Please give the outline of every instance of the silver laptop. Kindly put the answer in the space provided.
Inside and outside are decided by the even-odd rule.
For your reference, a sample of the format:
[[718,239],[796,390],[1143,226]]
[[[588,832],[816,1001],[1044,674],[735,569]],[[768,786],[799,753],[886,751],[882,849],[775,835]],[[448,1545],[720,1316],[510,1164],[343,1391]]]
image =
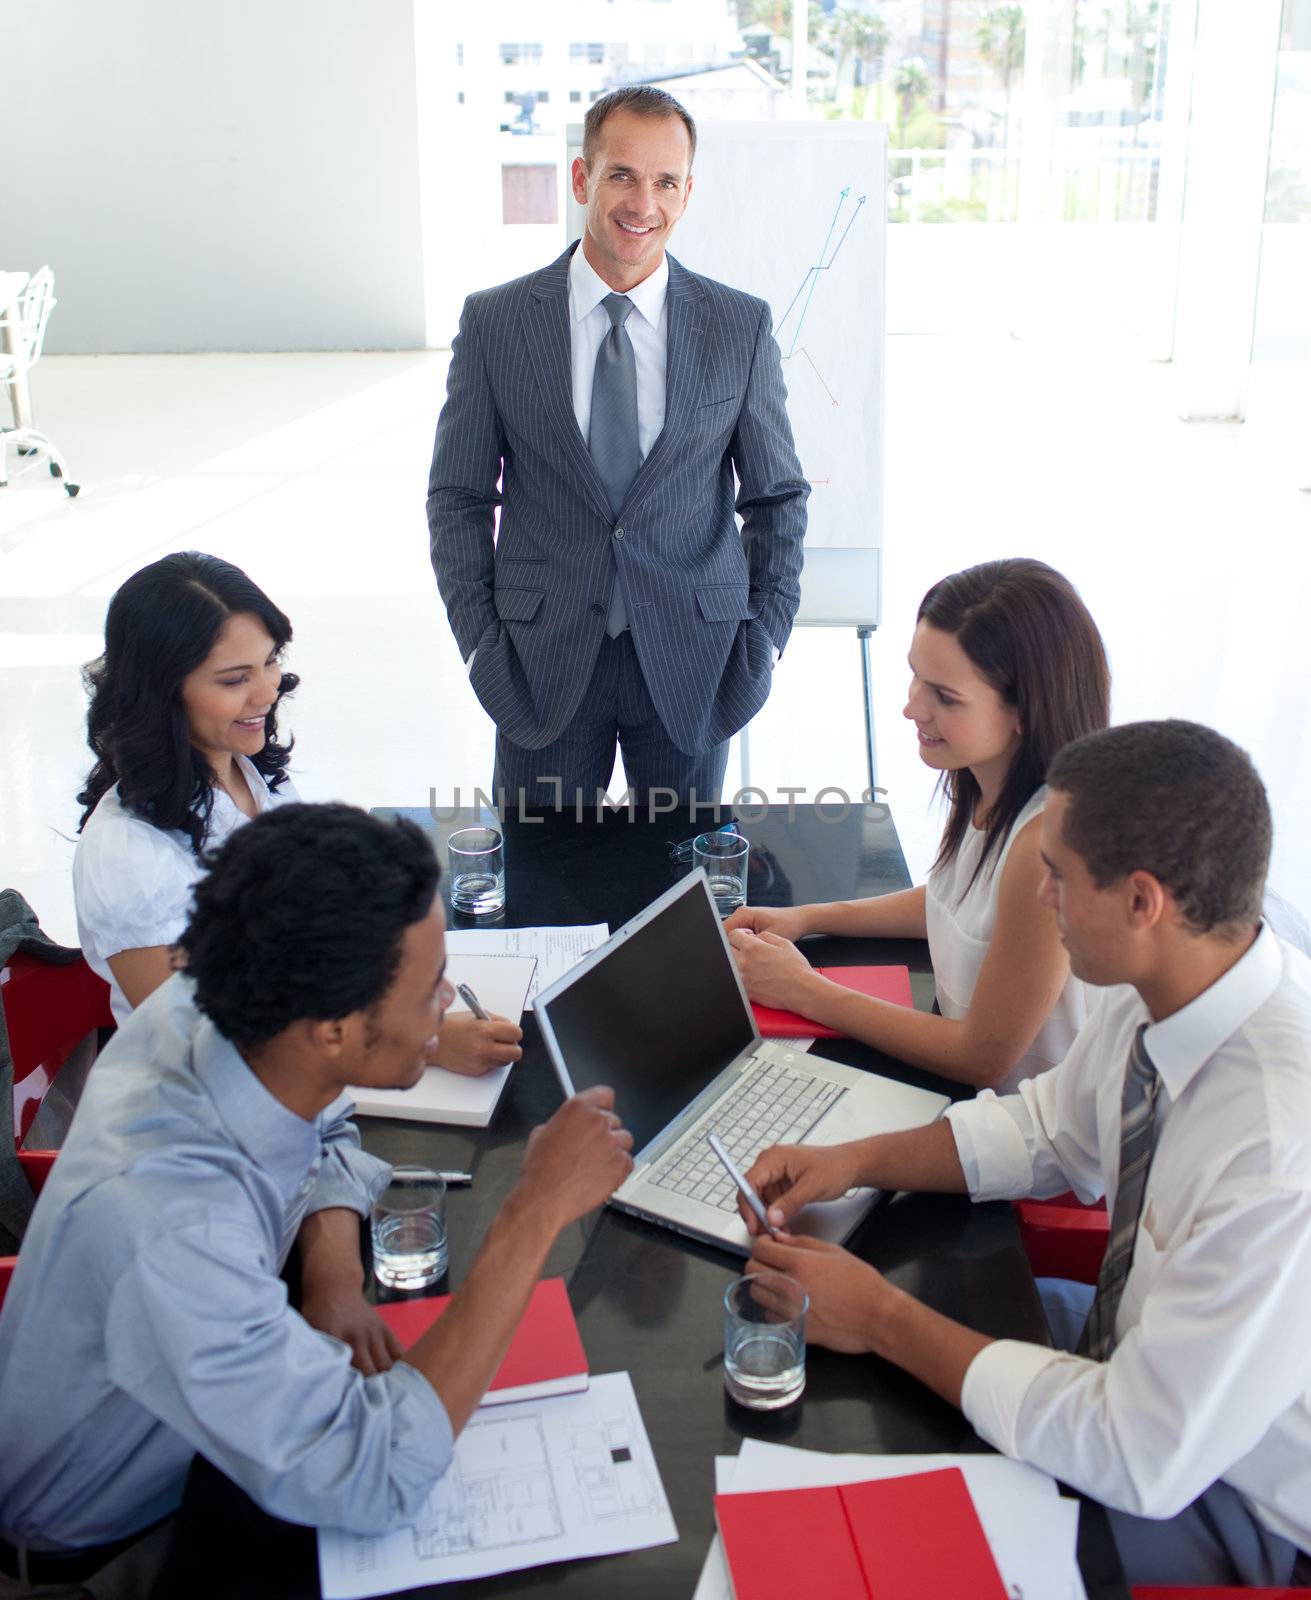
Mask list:
[[[614,1087],[617,1111],[634,1136],[635,1168],[609,1203],[625,1211],[745,1256],[750,1238],[737,1210],[737,1191],[705,1140],[715,1131],[744,1172],[763,1148],[779,1143],[832,1144],[931,1123],[943,1114],[948,1098],[797,1050],[793,1041],[764,1041],[759,1033],[703,870],[672,887],[534,1001],[537,1021],[566,1095],[603,1083]],[[873,1205],[877,1191],[860,1188],[837,1200],[808,1207],[797,1215],[792,1230],[837,1242],[846,1238]]]

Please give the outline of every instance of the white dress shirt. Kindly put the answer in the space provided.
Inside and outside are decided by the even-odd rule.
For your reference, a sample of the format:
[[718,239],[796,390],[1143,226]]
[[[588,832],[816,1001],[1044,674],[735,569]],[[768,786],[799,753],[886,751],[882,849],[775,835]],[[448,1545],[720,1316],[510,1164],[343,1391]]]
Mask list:
[[[644,460],[664,426],[666,393],[668,259],[662,254],[658,268],[627,294],[634,307],[624,325],[635,353],[639,446]],[[584,441],[588,441],[596,357],[612,322],[601,302],[615,291],[591,268],[580,242],[570,261],[569,280],[572,399],[575,416]]]
[[[1034,794],[1017,817],[1001,847],[978,876],[974,877],[986,840],[986,830],[969,825],[952,860],[929,872],[925,901],[927,934],[939,1008],[943,1016],[957,1020],[967,1015],[995,929],[1001,883],[1010,849],[1021,830],[1041,813],[1047,792],[1045,785]],[[999,1093],[1011,1092],[1024,1080],[1053,1067],[1065,1058],[1088,1015],[1089,989],[1071,974],[1025,1055],[996,1087]]]
[[[108,965],[108,958],[124,951],[176,944],[190,915],[193,885],[205,872],[185,832],[160,829],[123,807],[116,784],[102,797],[83,829],[73,861],[73,881],[79,942],[90,967],[111,986],[111,1010],[120,1026],[133,1011]],[[289,779],[273,791],[251,761],[239,754],[234,757],[245,777],[258,813],[299,798]],[[204,848],[214,849],[247,819],[225,791],[216,787]]]
[[[1117,1509],[1152,1518],[1172,1517],[1219,1479],[1236,1489],[1262,1524],[1306,1551],[1311,1543],[1311,962],[1263,926],[1253,946],[1221,979],[1179,1012],[1147,1027],[1144,1044],[1160,1076],[1157,1141],[1130,1271],[1117,1312],[1115,1349],[1104,1363],[1015,1341],[996,1341],[976,1357],[966,1373],[961,1407],[981,1436],[1008,1455],[1036,1465]],[[971,1197],[979,1199],[1050,1195],[1072,1187],[1084,1200],[1117,1190],[1123,1076],[1131,1039],[1148,1014],[1136,990],[1107,990],[1064,1063],[1001,1100],[989,1092],[948,1111]]]

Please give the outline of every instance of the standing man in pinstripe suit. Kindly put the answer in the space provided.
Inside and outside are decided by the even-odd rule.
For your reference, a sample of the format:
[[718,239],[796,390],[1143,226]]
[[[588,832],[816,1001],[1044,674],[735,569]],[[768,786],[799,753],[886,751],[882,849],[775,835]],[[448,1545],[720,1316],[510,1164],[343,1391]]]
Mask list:
[[593,805],[610,780],[618,738],[628,785],[642,803],[658,787],[688,803],[718,799],[730,738],[763,704],[797,607],[808,489],[794,451],[778,351],[764,302],[687,271],[666,254],[665,245],[691,194],[695,128],[686,111],[665,92],[644,86],[614,91],[588,110],[583,155],[572,168],[573,193],[588,212],[582,243],[538,273],[468,297],[453,350],[446,403],[439,419],[427,501],[433,567],[474,690],[497,726],[495,788],[534,805]]

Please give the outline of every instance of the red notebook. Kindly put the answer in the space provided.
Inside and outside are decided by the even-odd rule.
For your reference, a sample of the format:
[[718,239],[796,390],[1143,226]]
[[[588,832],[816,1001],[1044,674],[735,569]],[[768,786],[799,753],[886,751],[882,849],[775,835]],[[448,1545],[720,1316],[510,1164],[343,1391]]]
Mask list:
[[[562,1277],[538,1282],[506,1354],[491,1383],[482,1404],[496,1404],[586,1390],[589,1379],[588,1363]],[[376,1309],[407,1349],[444,1313],[453,1296],[445,1295],[381,1304]]]
[[[914,1008],[908,968],[904,966],[846,966],[816,968],[822,975],[842,986],[862,994],[910,1008]],[[753,1002],[753,1011],[762,1036],[766,1038],[838,1038],[844,1036],[837,1030],[805,1018],[794,1012],[774,1009]]]
[[830,1488],[720,1495],[715,1497],[715,1509],[736,1600],[790,1600],[798,1594],[821,1595],[831,1600],[1007,1600],[1007,1593],[960,1469],[949,1469]]

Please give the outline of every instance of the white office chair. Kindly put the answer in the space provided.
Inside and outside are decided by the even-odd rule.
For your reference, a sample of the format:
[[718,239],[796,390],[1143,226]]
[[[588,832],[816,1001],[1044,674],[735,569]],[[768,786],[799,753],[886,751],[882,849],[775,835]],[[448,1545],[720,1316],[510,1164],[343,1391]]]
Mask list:
[[18,426],[0,430],[0,489],[10,482],[7,461],[9,447],[13,447],[19,456],[30,458],[14,475],[31,470],[45,458],[51,476],[62,481],[69,498],[78,495],[80,486],[68,478],[66,463],[50,439],[32,425],[26,395],[27,375],[40,357],[50,313],[55,304],[53,274],[48,265],[33,274],[18,301],[16,311],[0,318],[0,384],[7,388]]

